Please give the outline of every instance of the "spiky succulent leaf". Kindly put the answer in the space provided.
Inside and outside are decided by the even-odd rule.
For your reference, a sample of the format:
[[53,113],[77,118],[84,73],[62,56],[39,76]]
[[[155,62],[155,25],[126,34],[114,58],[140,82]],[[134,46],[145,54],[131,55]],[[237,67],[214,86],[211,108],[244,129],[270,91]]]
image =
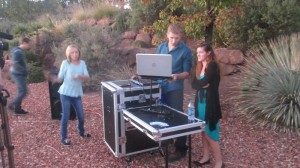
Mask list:
[[247,65],[242,70],[242,79],[240,83],[239,93],[240,99],[240,113],[251,121],[254,121],[264,126],[271,126],[273,129],[295,133],[300,136],[300,34],[296,34],[289,36],[284,36],[280,37],[276,40],[271,41],[267,44],[261,44],[260,47],[253,51],[255,57],[247,59]]

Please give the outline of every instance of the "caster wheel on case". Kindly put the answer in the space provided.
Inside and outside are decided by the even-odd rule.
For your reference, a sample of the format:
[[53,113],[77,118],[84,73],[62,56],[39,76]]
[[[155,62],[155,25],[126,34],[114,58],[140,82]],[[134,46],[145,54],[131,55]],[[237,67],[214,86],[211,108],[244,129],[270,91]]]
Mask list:
[[126,159],[127,164],[128,163],[132,162],[132,157],[130,156],[129,155]]
[[150,155],[154,155],[154,151],[150,151],[149,153]]

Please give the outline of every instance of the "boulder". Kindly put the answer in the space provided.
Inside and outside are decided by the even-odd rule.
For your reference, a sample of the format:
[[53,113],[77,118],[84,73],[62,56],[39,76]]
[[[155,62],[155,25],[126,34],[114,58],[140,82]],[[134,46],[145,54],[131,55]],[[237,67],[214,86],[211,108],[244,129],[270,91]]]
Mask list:
[[141,44],[142,47],[146,48],[151,47],[152,43],[151,45],[151,38],[149,34],[145,33],[141,33],[137,34],[137,35],[135,39],[135,42],[133,43],[137,44]]
[[105,17],[97,21],[97,24],[102,27],[108,26],[113,24],[114,22],[112,19]]
[[136,62],[136,54],[139,53],[154,53],[156,52],[156,48],[132,48],[128,50],[126,51],[128,51],[125,56],[127,57],[127,64],[132,67],[135,66]]
[[244,61],[244,55],[240,50],[232,49],[222,48],[218,48],[214,50],[216,56],[216,60],[221,63],[228,64],[236,65],[237,64],[242,64]]
[[134,39],[123,39],[120,44],[118,44],[117,48],[121,48],[119,49],[131,47],[133,45]]
[[135,39],[135,38],[137,35],[138,34],[133,31],[126,31],[128,32],[124,32],[122,35],[122,38],[125,39]]
[[228,54],[230,64],[235,64],[233,65],[242,64],[244,61],[244,53],[243,55],[242,51],[238,50],[234,49],[236,50],[229,50],[229,56]]
[[220,74],[223,76],[229,75],[239,72],[239,69],[237,65],[226,64],[222,63],[219,62]]
[[216,57],[216,61],[220,63],[229,64],[229,62],[228,53],[226,48],[218,48],[214,50],[215,55]]
[[84,20],[84,23],[90,26],[95,26],[97,24],[97,20],[95,19],[89,18],[91,19],[88,19]]
[[244,63],[244,56],[242,52],[240,50],[223,48],[218,48],[214,50],[216,56],[216,60],[219,64],[221,75],[230,75],[232,74],[240,71],[238,65],[240,65]]

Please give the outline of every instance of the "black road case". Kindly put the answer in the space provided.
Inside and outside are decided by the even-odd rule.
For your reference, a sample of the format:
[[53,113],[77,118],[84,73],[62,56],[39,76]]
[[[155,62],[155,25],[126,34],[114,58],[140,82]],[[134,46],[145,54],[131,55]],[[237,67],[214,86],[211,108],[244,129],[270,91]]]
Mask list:
[[[103,123],[104,133],[104,138],[105,142],[110,149],[116,157],[121,157],[154,150],[160,147],[159,143],[153,140],[133,126],[129,122],[124,120],[122,108],[123,109],[134,107],[139,107],[149,105],[155,103],[155,99],[161,99],[161,89],[157,83],[143,83],[137,84],[136,81],[130,80],[118,80],[116,81],[111,81],[101,82],[102,98]],[[152,98],[152,101],[149,99]]]

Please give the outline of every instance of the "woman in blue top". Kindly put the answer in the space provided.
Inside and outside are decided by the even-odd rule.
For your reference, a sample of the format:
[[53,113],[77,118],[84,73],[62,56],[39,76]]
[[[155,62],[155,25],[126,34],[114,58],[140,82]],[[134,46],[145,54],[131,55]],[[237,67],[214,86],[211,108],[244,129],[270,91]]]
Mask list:
[[219,89],[220,78],[219,69],[217,64],[214,59],[215,55],[212,48],[210,44],[203,42],[197,49],[197,67],[195,71],[194,79],[192,83],[192,87],[198,91],[195,97],[195,109],[196,111],[195,116],[200,119],[205,121],[206,123],[205,131],[202,134],[203,152],[203,156],[200,161],[194,161],[195,166],[201,166],[210,163],[209,152],[210,148],[215,159],[215,164],[214,168],[221,168],[225,167],[222,158],[219,142],[219,120],[222,117],[221,112],[220,105],[218,87]]
[[74,107],[78,121],[78,127],[79,135],[84,138],[92,137],[89,133],[85,133],[84,128],[84,120],[83,107],[81,97],[83,93],[82,85],[83,81],[87,81],[89,78],[89,74],[87,70],[87,67],[84,61],[80,59],[80,52],[78,48],[74,45],[69,45],[66,50],[66,59],[62,63],[58,75],[58,80],[63,82],[58,91],[60,94],[60,98],[62,107],[61,130],[61,143],[66,146],[70,146],[70,141],[67,137],[67,125],[70,115],[71,104]]

